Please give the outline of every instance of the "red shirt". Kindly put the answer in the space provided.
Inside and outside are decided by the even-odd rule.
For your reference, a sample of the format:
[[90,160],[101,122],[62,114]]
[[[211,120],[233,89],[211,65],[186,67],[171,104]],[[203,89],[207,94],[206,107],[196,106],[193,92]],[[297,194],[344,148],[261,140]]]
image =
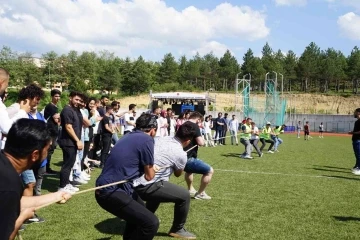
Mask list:
[[309,126],[308,125],[304,125],[304,131],[309,131]]

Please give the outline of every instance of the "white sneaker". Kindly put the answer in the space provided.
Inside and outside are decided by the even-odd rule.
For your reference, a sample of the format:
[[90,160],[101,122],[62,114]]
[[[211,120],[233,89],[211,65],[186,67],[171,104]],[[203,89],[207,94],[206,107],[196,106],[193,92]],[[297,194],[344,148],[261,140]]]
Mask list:
[[275,152],[279,152],[279,150],[274,150]]
[[354,175],[360,175],[360,169],[353,169],[352,172]]
[[89,183],[80,177],[75,177],[74,180],[74,182],[77,182],[81,184],[85,184]]
[[190,197],[194,197],[197,192],[196,190],[189,190]]
[[83,180],[88,181],[91,179],[90,177],[86,172],[82,171],[80,174],[80,176]]
[[248,155],[247,155],[242,158],[247,159],[252,159],[254,158]]
[[274,152],[270,150],[267,152],[273,154]]
[[80,189],[70,184],[69,184],[65,187],[69,187],[73,192],[78,192],[79,190]]
[[65,192],[70,194],[74,194],[76,192],[70,187],[68,186],[70,185],[67,185],[63,188],[58,188],[58,191]]
[[209,200],[212,198],[209,196],[204,192],[201,194],[196,193],[194,197],[195,199],[202,200]]

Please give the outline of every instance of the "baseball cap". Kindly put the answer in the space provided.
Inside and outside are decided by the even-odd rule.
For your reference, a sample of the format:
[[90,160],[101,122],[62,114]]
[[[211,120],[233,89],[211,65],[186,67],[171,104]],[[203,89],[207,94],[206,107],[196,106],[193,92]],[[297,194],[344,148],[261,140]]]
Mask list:
[[271,123],[269,122],[267,122],[266,125],[271,125]]

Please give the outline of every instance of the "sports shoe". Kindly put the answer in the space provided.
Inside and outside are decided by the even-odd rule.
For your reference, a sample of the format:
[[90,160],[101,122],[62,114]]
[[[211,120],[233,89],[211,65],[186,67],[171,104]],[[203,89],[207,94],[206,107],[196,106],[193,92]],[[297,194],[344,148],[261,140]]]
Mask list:
[[248,155],[247,155],[242,158],[247,159],[252,159],[254,158]]
[[276,150],[273,151],[278,152],[280,151],[276,149]]
[[79,182],[81,184],[85,184],[89,183],[85,180],[80,176],[81,177],[75,177],[74,180],[75,181]]
[[267,152],[273,154],[274,152],[270,150]]
[[356,175],[360,175],[360,169],[358,168],[353,168],[352,171],[353,174]]
[[67,186],[69,185],[67,185],[63,188],[58,188],[58,191],[65,192],[70,194],[74,194],[76,192],[71,188]]
[[89,181],[91,178],[88,176],[89,175],[84,172],[81,172],[79,178],[80,178],[85,181]]
[[41,223],[45,221],[46,220],[40,217],[36,214],[34,214],[34,217],[29,219],[24,222],[24,224],[39,223]]
[[262,152],[259,156],[260,158],[263,157],[263,153]]
[[78,192],[79,190],[79,188],[75,186],[74,186],[71,184],[66,185],[74,192]]
[[194,197],[197,192],[196,190],[189,190],[190,197]]
[[196,193],[194,197],[195,199],[202,200],[209,200],[212,198],[209,196],[204,192],[201,194]]
[[190,239],[196,239],[196,236],[190,232],[189,232],[184,228],[181,229],[175,232],[172,232],[170,229],[169,235],[175,238]]

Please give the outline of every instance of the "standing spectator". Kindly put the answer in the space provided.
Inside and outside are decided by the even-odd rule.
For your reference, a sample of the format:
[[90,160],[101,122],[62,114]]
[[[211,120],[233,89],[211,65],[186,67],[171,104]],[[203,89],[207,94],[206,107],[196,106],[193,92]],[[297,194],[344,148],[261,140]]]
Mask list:
[[[31,107],[30,106],[30,102],[25,99],[20,101],[19,106],[19,111],[13,117],[9,117],[6,107],[3,102],[5,101],[2,97],[0,100],[0,149],[3,149],[4,145],[1,143],[3,143],[2,138],[2,134],[7,134],[11,127],[14,122],[18,119],[22,118],[26,118],[28,117],[27,113],[30,112]],[[10,76],[8,71],[2,68],[0,68],[0,95],[3,96],[8,86]]]
[[298,121],[297,128],[297,138],[300,138],[301,129],[302,129],[301,125],[301,121]]
[[168,136],[170,136],[171,119],[173,111],[171,108],[168,108],[167,111],[167,118],[166,116],[167,120],[168,128],[167,127],[168,132]]
[[226,138],[227,132],[229,128],[229,123],[230,119],[228,117],[228,113],[225,113],[224,116],[223,121],[224,119],[223,133],[223,137],[222,135],[223,139],[222,139],[223,141],[223,145],[226,145]]
[[174,112],[171,112],[170,121],[170,136],[173,136],[171,137],[175,136],[176,123],[175,116]]
[[159,122],[158,121],[159,125],[159,136],[162,137],[168,136],[168,126],[167,115],[167,111],[163,110],[162,110],[160,114],[160,118],[158,118]]
[[69,104],[65,106],[60,115],[61,117],[61,133],[59,139],[59,144],[62,149],[63,155],[63,162],[62,167],[60,173],[60,179],[59,190],[64,191],[69,193],[73,193],[79,190],[79,189],[71,185],[69,179],[71,172],[71,170],[75,163],[78,150],[83,150],[83,145],[81,139],[81,134],[83,118],[81,113],[79,109],[79,105],[83,95],[81,93],[73,91],[69,96]]
[[218,141],[220,146],[221,145],[223,144],[223,133],[225,122],[223,118],[222,117],[222,113],[220,113],[222,112],[218,113],[218,117],[216,121],[216,128],[215,141],[215,145],[217,145],[217,141]]
[[323,138],[324,126],[322,121],[321,124],[319,126],[319,138]]
[[103,117],[104,116],[106,111],[105,109],[107,104],[108,104],[109,100],[109,96],[104,95],[102,96],[101,97],[100,102],[101,106],[100,104],[97,109],[101,117]]
[[208,145],[214,147],[215,147],[215,146],[212,136],[211,131],[212,125],[212,121],[211,121],[209,116],[205,118],[204,124],[204,128],[205,134],[204,132],[205,144],[206,148]]
[[133,111],[134,113],[136,110],[136,105],[134,104],[130,104],[129,106],[129,110],[126,114],[125,112],[124,118],[125,122],[124,135],[132,131],[136,126],[133,115]]
[[113,129],[110,128],[110,122],[109,118],[112,113],[112,107],[113,106],[110,105],[106,106],[106,112],[101,121],[102,133],[101,138],[102,136],[103,148],[101,154],[100,160],[101,162],[100,168],[103,168],[104,165],[110,150],[112,136],[114,132]]
[[182,124],[187,121],[185,118],[185,112],[184,112],[180,114],[176,122],[176,132]]
[[356,161],[354,168],[352,169],[352,173],[356,175],[360,175],[360,108],[357,108],[354,112],[354,118],[358,119],[357,120],[354,124],[354,126],[353,131],[352,131],[348,133],[352,135],[352,140],[353,150],[355,155]]
[[51,98],[51,102],[46,105],[44,111],[44,118],[47,120],[52,116],[57,113],[58,113],[58,109],[57,105],[61,97],[61,93],[59,90],[55,89],[54,89],[50,91]]
[[234,144],[238,145],[238,139],[237,135],[239,126],[239,122],[234,114],[233,116],[232,114],[232,118],[229,122],[229,129],[231,136],[231,144],[234,145]]

